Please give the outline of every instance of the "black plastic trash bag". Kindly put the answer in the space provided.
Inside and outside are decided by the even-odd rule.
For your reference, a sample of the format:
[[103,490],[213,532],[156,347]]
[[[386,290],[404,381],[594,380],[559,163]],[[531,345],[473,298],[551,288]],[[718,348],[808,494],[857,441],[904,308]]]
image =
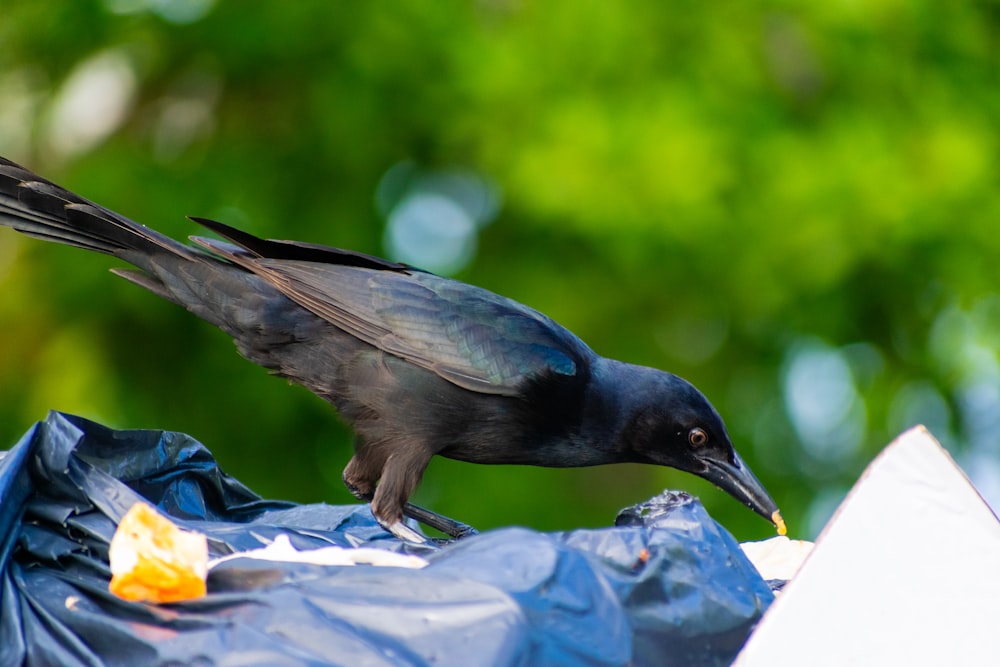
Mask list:
[[[205,447],[183,434],[155,431],[117,431],[77,418],[54,412],[0,459],[0,665],[463,665],[728,665],[773,596],[731,536],[710,518],[699,503],[685,494],[667,494],[623,513],[616,528],[545,534],[519,528],[496,530],[439,547],[403,544],[378,527],[366,506],[299,505],[263,500],[220,470]],[[416,554],[431,562],[423,569],[327,566],[234,559],[217,566],[209,576],[209,595],[199,600],[163,605],[122,601],[109,593],[108,546],[117,523],[133,503],[145,498],[183,527],[207,534],[212,557],[257,548],[286,533],[297,548],[363,545]]]

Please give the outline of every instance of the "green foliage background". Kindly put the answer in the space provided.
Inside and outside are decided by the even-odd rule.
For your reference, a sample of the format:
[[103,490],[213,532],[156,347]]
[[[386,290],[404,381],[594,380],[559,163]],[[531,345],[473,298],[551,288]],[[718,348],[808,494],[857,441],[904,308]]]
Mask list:
[[[481,235],[475,261],[456,276],[532,305],[570,327],[601,354],[674,371],[702,388],[726,419],[737,446],[782,507],[794,535],[810,537],[873,455],[903,427],[926,421],[991,498],[1000,497],[1000,441],[998,164],[1000,104],[997,4],[913,2],[736,3],[559,1],[213,2],[209,0],[1,0],[0,10],[0,152],[97,202],[176,237],[200,232],[184,215],[217,216],[265,237],[305,239],[383,255],[384,224],[372,201],[381,176],[403,159],[427,168],[467,167],[494,180],[504,193],[503,209]],[[225,336],[189,314],[107,274],[109,259],[0,232],[0,439],[9,443],[52,408],[120,426],[186,430],[210,446],[225,468],[264,495],[306,501],[349,502],[339,475],[350,454],[350,435],[321,401],[240,359]],[[549,529],[610,525],[616,511],[668,487],[690,489],[741,540],[773,535],[768,525],[704,482],[674,471],[634,465],[564,471],[478,466],[436,460],[416,499],[483,528],[513,524]],[[110,55],[125,66],[134,91],[108,135],[83,145],[60,139],[60,97],[82,63]]]

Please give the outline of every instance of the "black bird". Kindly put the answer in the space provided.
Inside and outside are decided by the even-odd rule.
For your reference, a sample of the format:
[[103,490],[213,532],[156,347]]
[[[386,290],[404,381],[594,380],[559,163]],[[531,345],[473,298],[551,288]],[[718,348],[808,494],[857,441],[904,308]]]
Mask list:
[[301,242],[265,240],[211,220],[191,218],[228,241],[191,237],[198,247],[185,245],[82,198],[0,157],[0,223],[31,236],[112,255],[136,267],[111,271],[194,313],[232,336],[241,355],[274,373],[302,385],[332,404],[355,430],[355,454],[342,474],[346,485],[357,498],[368,501],[378,522],[401,539],[424,541],[402,521],[405,514],[456,537],[473,532],[470,527],[408,503],[433,454],[474,463],[572,467],[635,461],[670,466],[706,478],[784,530],[775,502],[736,453],[721,419],[707,399],[692,384],[670,373],[600,357],[571,332],[539,312],[486,290],[357,252]]

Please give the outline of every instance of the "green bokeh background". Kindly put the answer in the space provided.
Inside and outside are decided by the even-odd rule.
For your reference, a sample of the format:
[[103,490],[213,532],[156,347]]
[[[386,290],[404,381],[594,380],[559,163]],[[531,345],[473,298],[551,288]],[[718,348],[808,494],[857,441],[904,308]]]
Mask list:
[[[300,239],[382,254],[385,223],[373,200],[386,171],[406,159],[428,171],[462,167],[493,181],[504,196],[499,215],[480,234],[475,259],[455,276],[534,306],[572,329],[601,354],[674,371],[700,386],[724,416],[739,450],[779,502],[795,536],[812,537],[873,455],[904,427],[927,422],[993,502],[1000,498],[1000,379],[996,341],[1000,341],[999,12],[996,4],[911,2],[739,3],[552,1],[247,2],[199,0],[0,0],[0,152],[97,202],[176,237],[199,232],[184,215],[216,216],[263,236]],[[185,430],[209,445],[225,469],[267,497],[348,503],[339,475],[350,454],[350,434],[322,401],[239,358],[227,337],[176,307],[107,274],[110,259],[0,231],[0,442],[10,443],[51,408],[75,413],[115,426]],[[617,510],[668,487],[690,489],[740,540],[771,536],[770,526],[706,483],[676,471],[628,465],[576,470],[478,466],[435,459],[415,500],[484,528],[514,524],[549,529],[610,525]],[[89,137],[71,131],[90,115],[67,91],[98,63],[112,73],[110,89],[92,78],[89,104],[112,104],[97,114],[105,130]]]

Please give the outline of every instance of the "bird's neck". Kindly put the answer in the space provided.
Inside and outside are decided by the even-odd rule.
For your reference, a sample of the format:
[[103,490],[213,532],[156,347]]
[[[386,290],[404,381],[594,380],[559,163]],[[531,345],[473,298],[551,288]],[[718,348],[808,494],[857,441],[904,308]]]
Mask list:
[[637,412],[637,407],[646,395],[645,386],[649,380],[648,376],[652,369],[600,357],[592,364],[590,381],[584,395],[579,433],[588,440],[589,447],[598,463],[626,462],[633,460],[630,445],[626,437],[631,420]]

